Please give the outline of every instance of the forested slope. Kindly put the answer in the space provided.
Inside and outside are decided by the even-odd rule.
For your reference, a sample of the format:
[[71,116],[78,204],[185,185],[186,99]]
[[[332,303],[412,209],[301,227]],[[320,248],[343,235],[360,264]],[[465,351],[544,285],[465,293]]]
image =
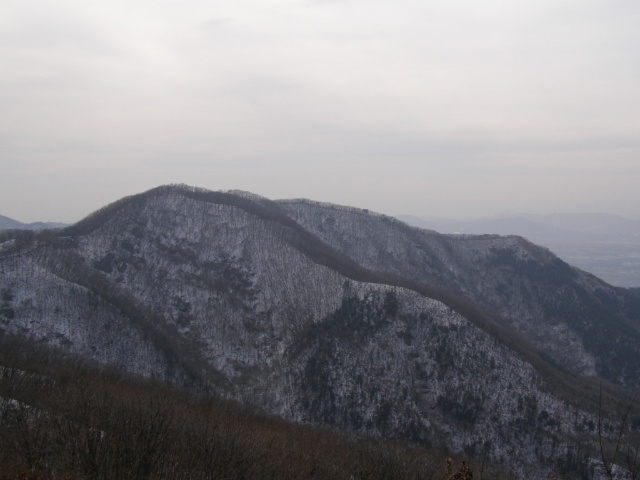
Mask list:
[[[439,446],[477,458],[487,458],[526,478],[542,477],[561,468],[578,477],[590,474],[597,463],[598,375],[624,385],[636,385],[634,298],[561,263],[547,251],[514,237],[453,238],[411,228],[390,218],[353,209],[302,202],[275,202],[246,193],[213,192],[182,186],[167,186],[119,201],[60,231],[4,233],[0,238],[0,329],[7,334],[25,337],[124,370],[242,402],[293,421],[335,427],[358,434],[392,437],[425,445]],[[589,315],[579,321],[626,337],[612,337],[621,350],[608,352],[601,338],[593,348],[567,318],[580,310],[561,308],[545,315],[549,302],[565,302],[566,291],[583,292],[597,308],[607,304],[606,316],[592,315],[590,303],[579,304]],[[605,399],[617,408],[625,407],[624,391],[605,386]],[[541,336],[529,335],[523,324],[535,324]],[[563,344],[573,359],[573,363],[558,354]],[[556,334],[545,332],[557,324]],[[500,284],[509,284],[508,295]]]

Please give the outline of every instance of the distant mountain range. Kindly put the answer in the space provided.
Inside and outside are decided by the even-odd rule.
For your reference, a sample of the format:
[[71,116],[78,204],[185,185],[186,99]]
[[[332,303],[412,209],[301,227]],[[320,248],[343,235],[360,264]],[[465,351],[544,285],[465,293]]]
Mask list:
[[607,214],[568,214],[538,215],[525,214],[514,216],[470,220],[427,219],[406,215],[397,215],[400,219],[412,225],[445,233],[519,235],[533,242],[547,247],[564,260],[573,265],[590,272],[614,285],[625,287],[640,287],[640,221]]
[[[71,226],[53,230],[0,232],[0,333],[28,338],[126,371],[231,398],[293,421],[337,428],[361,435],[385,436],[445,448],[499,464],[521,478],[542,479],[559,472],[566,479],[597,478],[599,417],[611,433],[631,394],[640,387],[640,298],[627,289],[618,288],[566,263],[548,250],[517,236],[479,235],[447,235],[410,226],[397,219],[365,210],[304,200],[273,201],[245,192],[214,192],[186,186],[164,186],[113,203]],[[640,417],[632,412],[627,425],[638,431]],[[599,416],[601,391],[607,419]]]
[[40,230],[54,228],[59,228],[69,225],[64,223],[52,222],[43,222],[23,223],[5,216],[0,215],[0,230],[17,229],[36,230]]

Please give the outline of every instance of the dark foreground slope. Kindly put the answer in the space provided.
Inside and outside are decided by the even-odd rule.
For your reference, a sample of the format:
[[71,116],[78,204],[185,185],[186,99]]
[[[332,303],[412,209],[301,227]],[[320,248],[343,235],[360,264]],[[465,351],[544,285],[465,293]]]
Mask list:
[[[595,466],[596,410],[587,408],[591,398],[597,402],[597,382],[567,375],[544,358],[551,358],[570,373],[600,374],[630,385],[638,381],[632,374],[635,351],[629,351],[626,365],[619,366],[614,351],[595,356],[578,335],[568,347],[582,353],[580,371],[528,336],[510,316],[517,300],[500,300],[498,283],[508,284],[513,292],[535,287],[536,275],[541,275],[539,289],[553,296],[546,284],[553,275],[530,274],[559,267],[563,286],[598,299],[611,288],[566,266],[546,252],[517,238],[468,238],[464,244],[362,212],[363,223],[350,209],[323,206],[326,215],[334,219],[329,236],[293,207],[247,194],[210,192],[186,187],[162,187],[122,200],[61,231],[8,233],[0,245],[0,328],[133,373],[211,391],[295,421],[338,427],[361,434],[383,435],[447,448],[500,463],[528,479],[565,469],[580,478],[590,474]],[[629,299],[614,289],[607,318],[589,317],[584,322],[625,330],[632,341],[636,333]],[[525,310],[542,332],[550,320],[543,314]],[[601,366],[609,362],[622,373],[611,375]],[[568,318],[556,317],[560,334]],[[518,260],[537,263],[520,269]],[[367,255],[354,255],[360,247]]]
[[444,453],[377,439],[355,439],[328,430],[293,424],[231,402],[116,372],[104,372],[85,361],[14,338],[0,336],[0,457],[0,479],[61,479],[128,480],[133,478],[184,480],[234,479],[259,480],[268,479],[291,480],[310,479],[323,480],[350,479],[422,480],[432,478],[468,480],[470,472],[475,472],[477,478],[506,479],[510,477],[488,464],[465,464],[460,460],[447,462]]

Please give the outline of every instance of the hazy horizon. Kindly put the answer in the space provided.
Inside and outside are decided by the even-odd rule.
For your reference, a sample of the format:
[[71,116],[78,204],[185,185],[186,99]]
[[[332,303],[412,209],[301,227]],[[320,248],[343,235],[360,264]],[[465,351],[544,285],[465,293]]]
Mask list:
[[25,0],[0,5],[0,214],[25,223],[37,221],[74,222],[112,201],[167,183],[183,183],[213,190],[243,189],[273,199],[303,198],[370,209],[381,213],[463,219],[491,217],[513,211],[538,214],[604,212],[638,220],[640,200],[640,28],[640,3],[631,1],[589,2],[575,0],[520,2],[501,0],[447,2],[332,0],[205,2],[135,1],[94,2]]
[[[447,217],[427,212],[422,214],[418,213],[413,213],[409,214],[402,212],[391,213],[380,210],[374,210],[364,205],[352,205],[348,204],[331,202],[315,198],[303,197],[292,197],[290,198],[268,198],[275,201],[303,199],[370,210],[371,212],[381,213],[401,219],[404,217],[412,217],[417,220],[432,221],[470,222],[474,221],[524,218],[537,217],[546,217],[568,215],[573,215],[577,216],[584,215],[588,216],[599,215],[613,216],[634,221],[640,221],[640,216],[627,216],[615,214],[607,212],[586,211],[580,212],[555,212],[541,213],[521,211],[510,211],[498,212],[484,216],[451,216]],[[57,222],[71,224],[81,220],[97,210],[113,202],[108,200],[108,202],[71,221],[64,221],[53,218],[49,219],[38,218],[26,221],[19,218],[15,218],[0,211],[0,216],[9,218],[25,224],[43,222]],[[221,189],[221,191],[231,191],[239,189]],[[113,200],[117,202],[121,197]],[[198,187],[195,184],[190,186]],[[142,191],[136,193],[145,193]],[[256,194],[256,192],[248,192]]]

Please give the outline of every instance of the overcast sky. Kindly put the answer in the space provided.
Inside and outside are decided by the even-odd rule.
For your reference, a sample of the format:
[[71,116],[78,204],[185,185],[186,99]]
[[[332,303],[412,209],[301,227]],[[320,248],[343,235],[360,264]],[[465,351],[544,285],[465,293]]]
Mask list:
[[395,214],[473,218],[508,212],[605,212],[640,218],[640,2],[636,0],[447,0],[297,0],[173,1],[9,0],[0,3],[0,214],[25,222],[44,220],[72,222],[113,200],[166,183],[185,183],[210,189],[245,189],[274,199],[304,197]]

